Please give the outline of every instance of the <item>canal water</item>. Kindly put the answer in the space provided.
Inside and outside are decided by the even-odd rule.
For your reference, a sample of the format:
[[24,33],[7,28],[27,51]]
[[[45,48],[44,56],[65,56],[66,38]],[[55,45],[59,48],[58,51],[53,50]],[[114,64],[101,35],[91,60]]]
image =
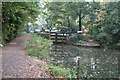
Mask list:
[[[119,63],[119,51],[109,50],[105,49],[107,50],[100,48],[94,48],[80,47],[64,44],[54,44],[52,50],[53,54],[49,55],[53,58],[49,61],[55,65],[60,66],[62,65],[63,67],[68,69],[69,68],[70,70],[79,74],[79,77],[96,78],[118,78],[119,76],[118,72],[119,70],[118,71]],[[77,66],[79,70],[76,70],[76,66]]]

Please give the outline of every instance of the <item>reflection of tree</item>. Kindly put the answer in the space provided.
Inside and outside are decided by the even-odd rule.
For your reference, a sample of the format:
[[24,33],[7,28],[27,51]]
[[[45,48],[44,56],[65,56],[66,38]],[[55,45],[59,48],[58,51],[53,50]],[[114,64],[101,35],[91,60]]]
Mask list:
[[101,78],[99,77],[103,78],[118,77],[118,72],[117,74],[118,69],[117,71],[118,63],[117,65],[118,62],[116,58],[116,57],[118,57],[111,54],[106,53],[108,52],[104,52],[102,53],[98,52],[96,53],[92,53],[85,55],[84,56],[82,54],[83,58],[81,61],[81,68],[84,72],[85,73],[81,75],[86,75],[88,77],[92,77]]
[[[85,49],[72,46],[66,46],[64,45],[61,47],[62,51],[62,52],[55,55],[60,57],[59,58],[59,59],[63,61],[65,63],[62,63],[63,66],[67,68],[70,68],[70,70],[74,70],[75,72],[75,69],[74,69],[76,65],[76,64],[74,60],[75,57],[78,56],[83,57],[80,60],[80,64],[79,69],[80,67],[79,71],[80,77],[95,78],[114,78],[118,77],[118,60],[117,55],[114,55],[114,51],[109,51],[111,50],[107,51],[109,50],[104,51],[101,49],[95,49],[97,50],[91,49]],[[60,58],[61,55],[62,53],[62,56],[64,55],[64,57],[61,57]],[[92,52],[89,51],[92,50]],[[60,47],[59,48],[60,50]],[[55,58],[56,60],[56,57]]]

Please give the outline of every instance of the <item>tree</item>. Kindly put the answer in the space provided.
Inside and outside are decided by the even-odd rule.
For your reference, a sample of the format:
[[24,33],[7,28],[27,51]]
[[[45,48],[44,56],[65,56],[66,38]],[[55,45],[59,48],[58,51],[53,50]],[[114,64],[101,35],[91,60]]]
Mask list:
[[51,2],[53,3],[48,3],[47,2],[46,7],[50,15],[49,16],[48,20],[50,20],[51,19],[53,23],[54,21],[53,25],[57,25],[56,24],[67,26],[70,27],[70,26],[74,24],[71,22],[73,22],[77,25],[78,22],[79,30],[81,30],[82,24],[82,20],[87,13],[88,13],[87,9],[88,7],[88,3],[84,2],[63,2],[65,3],[59,2]]
[[105,3],[99,3],[100,6],[99,9],[96,9],[97,13],[96,16],[96,20],[95,18],[94,23],[92,27],[90,27],[90,33],[93,37],[94,40],[98,42],[101,46],[110,46],[115,45],[119,42],[120,38],[120,28],[119,24],[120,26],[119,19],[119,14],[118,16],[119,12],[119,3],[117,2],[109,2]]
[[3,2],[3,6],[2,11],[3,17],[2,15],[3,19],[3,24],[2,28],[3,38],[3,42],[5,43],[10,41],[14,38],[24,29],[26,23],[27,24],[29,22],[31,22],[36,19],[36,16],[37,18],[39,12],[38,10],[39,6],[38,8],[38,3],[34,2],[19,2],[21,3],[17,2]]
[[68,13],[72,16],[73,20],[75,17],[77,19],[78,17],[79,28],[80,32],[82,29],[82,19],[83,19],[86,14],[87,16],[88,10],[87,12],[88,6],[89,4],[86,2],[75,2],[73,3],[71,2],[66,5],[69,9],[67,10],[71,11]]

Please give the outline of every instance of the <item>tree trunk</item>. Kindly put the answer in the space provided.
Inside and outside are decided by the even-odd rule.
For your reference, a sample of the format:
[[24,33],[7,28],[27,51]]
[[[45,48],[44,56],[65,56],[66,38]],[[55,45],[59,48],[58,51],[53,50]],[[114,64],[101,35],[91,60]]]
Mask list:
[[81,18],[81,12],[80,10],[79,19],[79,31],[83,30],[82,29]]

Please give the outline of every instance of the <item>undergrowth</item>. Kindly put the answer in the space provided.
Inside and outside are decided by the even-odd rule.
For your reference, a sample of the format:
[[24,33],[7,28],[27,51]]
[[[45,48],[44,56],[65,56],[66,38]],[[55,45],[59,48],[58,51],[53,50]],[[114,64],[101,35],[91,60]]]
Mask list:
[[34,34],[35,35],[31,35],[33,36],[28,40],[27,40],[26,44],[25,49],[27,53],[28,54],[32,56],[34,56],[40,59],[47,59],[47,58],[51,52],[50,50],[52,45],[52,42],[51,41],[39,36]]

